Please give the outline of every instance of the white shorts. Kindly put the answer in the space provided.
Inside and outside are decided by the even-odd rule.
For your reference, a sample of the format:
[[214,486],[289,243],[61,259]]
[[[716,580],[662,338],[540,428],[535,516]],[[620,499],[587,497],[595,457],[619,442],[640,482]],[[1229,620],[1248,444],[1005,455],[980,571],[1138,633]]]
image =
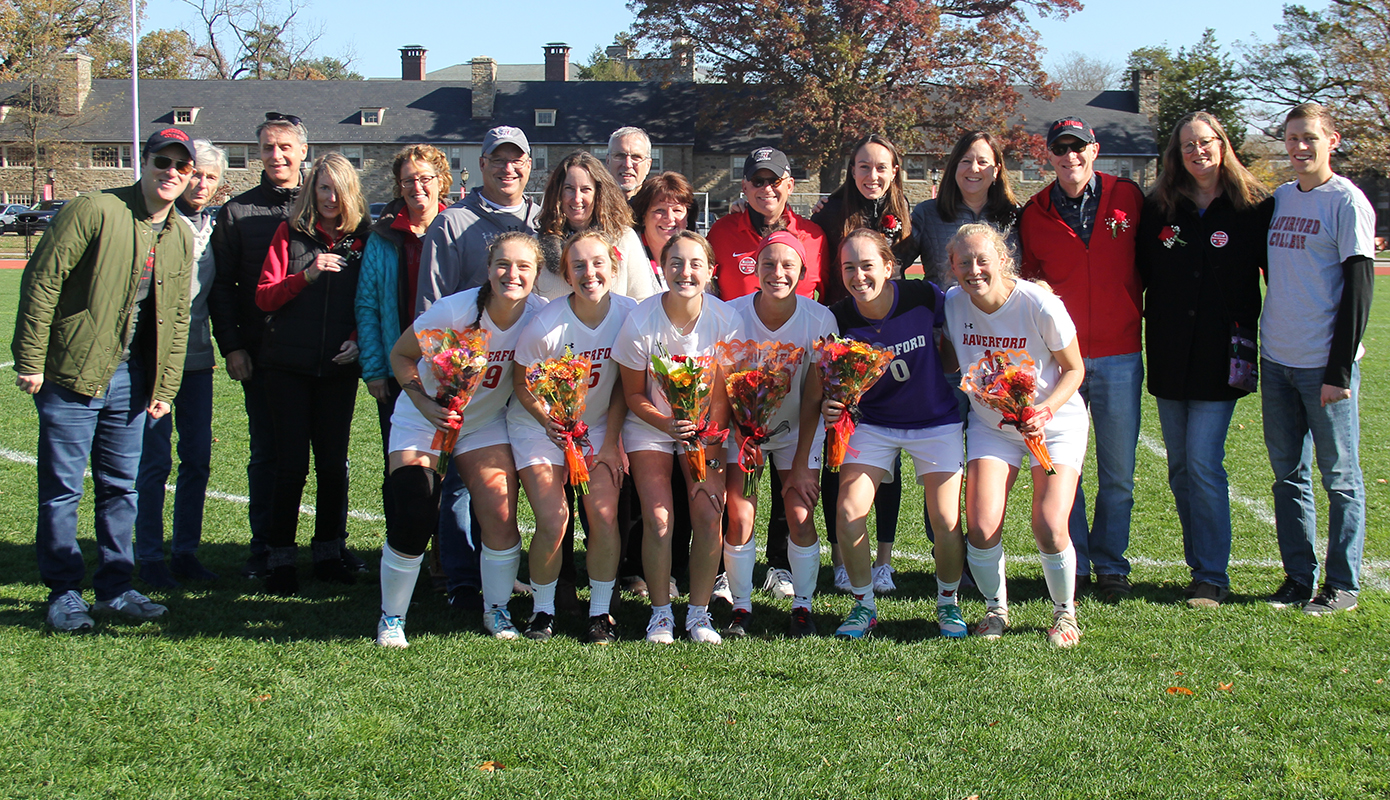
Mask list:
[[653,451],[674,454],[680,452],[681,445],[679,441],[643,422],[630,411],[622,429],[622,444],[625,452]]
[[[980,419],[973,410],[970,414],[967,447],[969,460],[988,458],[1002,461],[1015,467],[1022,467],[1023,457],[1029,453],[1018,429],[1006,424],[1002,429],[991,425]],[[1088,418],[1081,417],[1076,420],[1079,424],[1052,424],[1044,429],[1044,440],[1054,465],[1067,465],[1080,473],[1084,464],[1088,439]]]
[[905,452],[913,458],[917,479],[932,473],[959,473],[964,467],[963,425],[959,422],[922,429],[895,429],[862,423],[858,424],[850,440],[845,462],[876,467],[887,472],[890,481],[900,451]]
[[[401,392],[391,418],[391,428],[388,452],[411,451],[439,453],[432,444],[437,429],[424,419],[405,392]],[[484,447],[509,443],[505,407],[491,417],[476,424],[467,419],[465,409],[465,421],[453,451],[454,456]]]
[[[795,436],[786,437],[778,436],[761,446],[767,460],[781,473],[792,468],[796,451],[797,441]],[[807,466],[815,472],[821,468],[825,431],[823,427],[818,427],[811,449]],[[726,457],[728,464],[737,464],[739,450],[731,433]]]
[[[509,418],[507,423],[508,435],[512,449],[516,468],[520,469],[541,465],[564,467],[566,462],[563,450],[550,440],[543,429],[536,425],[517,422]],[[595,452],[603,445],[606,433],[606,424],[590,428],[588,434],[589,440]]]

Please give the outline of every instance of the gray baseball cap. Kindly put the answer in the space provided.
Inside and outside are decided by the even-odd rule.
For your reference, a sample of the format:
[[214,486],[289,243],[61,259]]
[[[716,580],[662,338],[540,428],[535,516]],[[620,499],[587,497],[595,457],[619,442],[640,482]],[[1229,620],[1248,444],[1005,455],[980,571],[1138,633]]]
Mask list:
[[524,133],[518,128],[510,126],[497,126],[486,132],[483,142],[482,151],[482,156],[488,156],[499,146],[503,144],[512,144],[520,148],[528,157],[531,152],[528,140]]

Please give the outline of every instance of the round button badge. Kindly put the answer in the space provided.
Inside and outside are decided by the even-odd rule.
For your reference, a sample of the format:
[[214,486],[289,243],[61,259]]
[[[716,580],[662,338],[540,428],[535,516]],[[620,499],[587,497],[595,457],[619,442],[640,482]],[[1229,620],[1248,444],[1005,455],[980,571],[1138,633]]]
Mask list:
[[739,262],[739,268],[742,273],[746,275],[750,275],[754,274],[756,267],[756,261],[751,255],[744,255]]
[[1229,237],[1227,233],[1223,231],[1215,231],[1210,238],[1211,245],[1217,248],[1222,248],[1227,245],[1229,241]]

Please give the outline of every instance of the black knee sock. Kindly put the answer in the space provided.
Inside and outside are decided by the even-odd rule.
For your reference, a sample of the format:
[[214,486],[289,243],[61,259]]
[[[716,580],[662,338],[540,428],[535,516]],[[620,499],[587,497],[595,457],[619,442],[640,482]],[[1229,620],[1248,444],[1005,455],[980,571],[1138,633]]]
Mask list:
[[438,528],[440,496],[440,486],[436,472],[432,469],[416,465],[402,466],[391,474],[390,481],[397,519],[397,524],[388,531],[387,539],[391,548],[404,555],[415,557],[424,553],[430,538]]

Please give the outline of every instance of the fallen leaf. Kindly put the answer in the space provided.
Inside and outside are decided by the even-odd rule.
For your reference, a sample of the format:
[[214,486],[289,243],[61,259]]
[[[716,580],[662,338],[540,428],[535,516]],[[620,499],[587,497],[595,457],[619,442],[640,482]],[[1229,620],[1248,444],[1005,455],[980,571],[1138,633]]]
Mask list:
[[495,761],[490,760],[484,762],[478,766],[479,771],[488,772],[498,771],[505,768],[503,764]]
[[731,725],[737,724],[736,723],[736,719],[732,718],[730,718],[725,720],[726,724]]
[[997,721],[993,721],[987,724],[989,725],[987,726],[992,727],[996,726],[1000,723]]
[[899,715],[896,717],[896,721],[901,721],[904,719],[903,715]]
[[1377,479],[1377,483],[1383,484],[1387,484],[1387,479],[1383,478],[1379,479]]
[[1174,674],[1176,676],[1180,676],[1184,675],[1184,671],[1175,671]]
[[1194,694],[1192,690],[1185,687],[1177,686],[1167,687],[1166,693],[1173,695],[1179,695],[1190,696]]
[[1340,670],[1342,674],[1346,674],[1349,672],[1349,668],[1343,668]]
[[980,796],[978,795],[972,795],[970,796],[963,799],[965,800],[980,800]]
[[1245,428],[1244,424],[1238,424],[1238,428],[1241,430],[1244,430]]
[[822,755],[822,760],[825,765],[825,766],[830,767],[831,765],[824,755]]
[[272,698],[270,694],[263,694],[254,698],[254,702],[261,702],[268,701]]
[[1224,691],[1231,691],[1233,687],[1233,683],[1218,683],[1218,689]]

